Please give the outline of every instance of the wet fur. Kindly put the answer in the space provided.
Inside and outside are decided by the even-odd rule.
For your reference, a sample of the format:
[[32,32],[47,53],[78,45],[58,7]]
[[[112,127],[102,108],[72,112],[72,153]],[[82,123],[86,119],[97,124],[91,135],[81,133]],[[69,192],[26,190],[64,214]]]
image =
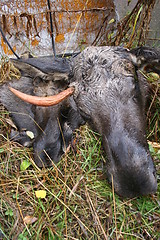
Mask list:
[[[73,131],[81,125],[88,122],[92,128],[101,134],[104,148],[108,156],[108,160],[105,169],[107,175],[110,183],[113,175],[115,190],[119,195],[129,197],[144,195],[155,192],[157,187],[154,164],[150,155],[145,134],[145,108],[148,89],[148,85],[145,79],[138,69],[142,67],[145,59],[145,65],[147,65],[146,48],[144,49],[145,54],[141,56],[143,52],[138,49],[132,51],[119,47],[106,47],[89,47],[76,57],[69,60],[60,58],[56,59],[48,57],[14,60],[14,64],[20,69],[22,76],[18,83],[15,79],[14,81],[0,85],[1,95],[0,101],[10,112],[13,119],[18,129],[15,139],[24,145],[33,145],[35,162],[40,167],[52,165],[52,161],[58,162],[67,147],[72,140]],[[75,93],[70,98],[55,106],[46,108],[31,105],[23,102],[11,93],[8,89],[8,85],[29,94],[44,96],[53,95],[65,89],[69,86],[75,86]],[[26,130],[32,131],[35,137],[32,141],[25,133]],[[159,56],[151,62],[158,62]]]

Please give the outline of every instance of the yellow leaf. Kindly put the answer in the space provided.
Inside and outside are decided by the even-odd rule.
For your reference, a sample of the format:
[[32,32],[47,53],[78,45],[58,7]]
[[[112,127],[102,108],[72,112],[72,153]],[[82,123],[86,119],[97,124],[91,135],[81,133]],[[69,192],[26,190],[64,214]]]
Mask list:
[[29,139],[34,139],[34,133],[30,131],[26,131],[27,136],[31,138]]
[[108,23],[109,24],[114,23],[116,21],[112,18]]
[[160,77],[159,74],[158,74],[154,72],[151,72],[147,74],[147,76],[153,78],[153,81],[156,80],[154,81],[159,80]]
[[38,218],[31,216],[27,215],[29,216],[25,216],[24,219],[23,219],[26,224],[31,224],[37,221]]
[[39,198],[45,198],[46,196],[46,191],[44,190],[37,190],[36,192],[35,190],[36,197]]

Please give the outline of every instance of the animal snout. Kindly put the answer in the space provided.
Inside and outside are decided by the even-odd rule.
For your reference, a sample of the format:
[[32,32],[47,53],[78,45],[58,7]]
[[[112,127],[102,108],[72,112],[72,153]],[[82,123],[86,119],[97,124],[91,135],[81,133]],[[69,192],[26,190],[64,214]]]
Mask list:
[[108,143],[108,148],[109,156],[111,160],[107,167],[107,171],[110,181],[113,179],[114,188],[116,193],[121,196],[125,197],[129,197],[129,198],[143,195],[154,194],[157,189],[157,184],[156,173],[152,158],[149,152],[147,144],[142,144],[138,143],[135,139],[129,138],[125,136],[121,136],[116,143],[112,144],[112,141]]
[[135,169],[128,169],[130,170],[125,170],[121,171],[121,174],[116,175],[115,174],[113,178],[114,186],[115,190],[118,195],[125,197],[129,197],[130,198],[145,195],[153,194],[156,192],[157,188],[157,182],[154,170],[150,171],[147,173],[144,172],[143,169],[139,171],[136,172]]
[[152,159],[148,152],[143,149],[142,148],[141,153],[139,149],[139,151],[133,154],[131,154],[131,158],[122,158],[125,156],[120,156],[121,160],[113,166],[113,181],[115,189],[118,195],[125,197],[134,197],[144,195],[153,194],[156,192],[157,188],[157,184],[156,173]]

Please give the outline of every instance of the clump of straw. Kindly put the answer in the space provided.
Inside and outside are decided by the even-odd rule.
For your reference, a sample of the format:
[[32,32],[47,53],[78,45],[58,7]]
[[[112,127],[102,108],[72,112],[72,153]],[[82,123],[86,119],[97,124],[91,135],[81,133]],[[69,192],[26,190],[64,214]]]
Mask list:
[[4,82],[8,80],[11,80],[13,78],[20,79],[21,75],[20,71],[15,67],[7,57],[2,57],[0,63],[0,83]]

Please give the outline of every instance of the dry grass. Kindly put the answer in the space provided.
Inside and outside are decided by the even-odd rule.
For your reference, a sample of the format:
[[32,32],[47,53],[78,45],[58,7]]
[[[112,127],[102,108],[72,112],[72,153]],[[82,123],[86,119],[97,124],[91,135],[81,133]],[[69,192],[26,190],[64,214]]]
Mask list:
[[148,137],[149,139],[153,139],[155,142],[159,142],[160,136],[160,79],[156,73],[156,75],[152,73],[147,75],[147,79],[150,84],[150,104],[147,112],[148,130]]
[[[76,155],[72,149],[68,152],[58,164],[49,169],[44,169],[40,170],[34,165],[32,155],[32,150],[23,147],[9,140],[10,123],[8,113],[1,107],[0,116],[1,127],[0,140],[1,140],[0,149],[0,227],[2,239],[38,239],[137,239],[158,239],[160,235],[160,181],[158,176],[159,189],[156,194],[152,196],[125,200],[120,199],[112,190],[108,184],[103,174],[104,156],[101,146],[101,141],[98,135],[93,132],[86,126],[82,127],[75,135],[77,150]],[[158,173],[160,175],[160,155],[158,150],[152,149],[157,167]],[[36,190],[46,190],[46,197],[42,199],[36,197]],[[20,169],[21,163],[25,160],[29,160],[32,164],[25,170]]]
[[[160,238],[160,154],[159,145],[160,127],[159,123],[160,103],[159,79],[154,81],[152,77],[147,77],[151,84],[151,100],[148,112],[149,139],[158,145],[150,144],[150,150],[154,158],[157,170],[158,182],[158,190],[156,194],[151,196],[124,200],[119,198],[108,184],[103,172],[103,168],[105,161],[105,157],[101,145],[101,141],[100,137],[86,126],[83,127],[75,133],[76,155],[72,148],[71,148],[58,164],[49,169],[38,169],[33,162],[32,149],[25,148],[10,140],[9,135],[12,124],[7,111],[1,106],[0,111],[0,239],[26,240],[27,239],[78,239],[154,239],[156,240]],[[36,197],[36,190],[44,190],[46,193],[46,197],[41,199]],[[25,160],[32,164],[24,171],[20,168]]]
[[0,83],[2,83],[9,80],[14,77],[14,78],[19,79],[21,75],[19,70],[16,68],[14,66],[9,60],[7,57],[3,57],[2,55],[0,63]]

